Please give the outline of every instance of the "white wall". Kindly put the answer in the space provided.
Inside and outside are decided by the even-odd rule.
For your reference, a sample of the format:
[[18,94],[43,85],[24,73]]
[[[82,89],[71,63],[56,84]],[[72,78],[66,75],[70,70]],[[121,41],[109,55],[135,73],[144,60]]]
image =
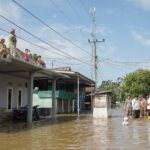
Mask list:
[[111,101],[111,97],[110,97],[106,94],[99,94],[101,95],[96,95],[94,99],[93,115],[93,117],[98,118],[106,118],[111,117],[111,107],[110,105]]
[[27,103],[27,88],[25,87],[25,83],[29,82],[27,80],[22,78],[16,77],[9,75],[4,74],[0,74],[0,108],[7,108],[7,89],[8,87],[13,88],[13,100],[12,107],[17,107],[17,95],[18,89],[22,89],[22,106],[25,106]]

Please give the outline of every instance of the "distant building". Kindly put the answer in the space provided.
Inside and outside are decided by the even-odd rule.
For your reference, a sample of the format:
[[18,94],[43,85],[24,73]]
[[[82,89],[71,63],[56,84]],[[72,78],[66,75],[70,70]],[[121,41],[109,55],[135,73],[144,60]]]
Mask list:
[[[55,104],[56,102],[55,112],[58,113],[68,113],[79,112],[86,109],[85,105],[86,105],[85,99],[86,95],[85,89],[86,87],[90,87],[94,85],[94,81],[81,74],[78,72],[71,71],[71,68],[67,67],[63,68],[61,68],[53,69],[54,72],[67,76],[69,78],[59,78],[57,79],[56,88],[56,99]],[[51,80],[50,80],[47,78],[42,78],[44,79],[38,78],[34,82],[34,87],[38,87],[40,89],[39,90],[34,96],[34,100],[35,104],[38,104],[43,107],[40,108],[41,115],[50,115],[46,103],[47,103],[51,102],[51,98],[52,98],[51,94],[52,86]]]

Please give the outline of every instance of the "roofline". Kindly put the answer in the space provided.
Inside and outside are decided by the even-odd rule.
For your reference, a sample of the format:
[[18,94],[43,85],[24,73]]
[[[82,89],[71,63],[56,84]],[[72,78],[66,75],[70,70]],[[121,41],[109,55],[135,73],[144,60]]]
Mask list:
[[10,57],[11,62],[13,61],[11,60],[16,60],[29,65],[34,67],[38,69],[39,70],[45,69],[44,68],[44,67],[36,65],[37,64],[33,64],[27,61],[23,60],[19,59],[21,58],[14,57]]
[[29,65],[31,68],[31,73],[33,70],[33,73],[37,73],[35,72],[39,73],[37,72],[44,74],[48,76],[52,76],[53,78],[53,74],[55,76],[56,74],[56,79],[58,77],[65,78],[69,78],[69,76],[59,73],[56,72],[52,70],[50,70],[41,66],[39,66],[35,64],[33,64],[27,61],[23,60],[19,58],[10,56],[9,58],[1,58],[0,56],[0,62],[10,64],[14,61],[16,61],[19,65],[19,63]]
[[58,70],[54,70],[55,72],[64,73],[64,74],[67,73],[65,74],[75,75],[85,80],[87,80],[91,82],[91,84],[95,84],[95,82],[87,77],[78,72],[70,71],[64,71]]
[[57,75],[57,78],[58,76],[62,78],[62,77],[65,78],[71,78],[69,76],[59,73],[56,72],[52,70],[45,68],[43,69],[45,70],[41,70],[46,72],[44,73],[49,73],[50,72]]

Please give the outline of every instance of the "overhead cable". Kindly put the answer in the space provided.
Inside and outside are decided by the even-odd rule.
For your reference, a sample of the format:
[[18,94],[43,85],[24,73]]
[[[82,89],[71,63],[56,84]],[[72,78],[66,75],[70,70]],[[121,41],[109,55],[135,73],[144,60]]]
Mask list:
[[84,2],[82,1],[84,0],[80,0],[80,2],[83,6],[84,9],[87,16],[87,17],[91,19],[90,15],[88,15],[89,13],[88,14],[88,9],[86,7]]
[[57,48],[51,44],[50,44],[47,42],[36,36],[32,33],[21,27],[12,21],[0,14],[0,17],[12,24],[14,25],[23,31],[27,33],[33,37],[44,43],[58,51],[70,57],[70,58],[74,58],[73,59],[81,62],[91,66],[92,65],[79,59],[68,54],[69,53],[64,52],[61,50]]
[[[30,41],[26,40],[23,38],[17,35],[16,36],[16,37],[23,41],[31,44],[42,49],[54,54],[62,56],[66,58],[71,58],[69,57],[68,57],[65,55],[58,53],[56,53],[56,52],[44,47],[34,43]],[[0,30],[4,32],[9,34],[10,33],[6,30],[2,28],[0,28]]]
[[75,13],[82,23],[86,26],[87,26],[87,25],[81,17],[77,10],[74,8],[69,0],[66,0],[68,4]]
[[24,7],[16,1],[14,0],[12,0],[13,2],[21,8],[28,13],[33,17],[36,19],[41,23],[47,27],[51,30],[53,31],[67,41],[80,49],[85,52],[91,55],[91,53],[90,53],[84,49],[82,48],[78,45],[72,41],[68,38],[63,35],[54,29],[42,20],[36,16]]

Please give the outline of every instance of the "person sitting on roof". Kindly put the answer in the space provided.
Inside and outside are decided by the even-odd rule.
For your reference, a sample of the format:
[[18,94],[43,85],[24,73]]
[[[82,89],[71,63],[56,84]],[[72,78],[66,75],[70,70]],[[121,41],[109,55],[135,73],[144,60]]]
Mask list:
[[25,61],[29,61],[29,54],[27,54],[31,51],[29,49],[25,49],[25,52],[23,58]]
[[0,56],[2,56],[4,58],[8,56],[9,52],[9,51],[6,46],[5,43],[5,39],[3,38],[1,39],[0,40]]
[[38,55],[37,64],[38,66],[42,66],[43,62],[40,55],[39,57]]
[[16,57],[16,45],[17,41],[15,31],[15,29],[13,29],[10,31],[9,38],[9,44],[10,52],[12,56]]

